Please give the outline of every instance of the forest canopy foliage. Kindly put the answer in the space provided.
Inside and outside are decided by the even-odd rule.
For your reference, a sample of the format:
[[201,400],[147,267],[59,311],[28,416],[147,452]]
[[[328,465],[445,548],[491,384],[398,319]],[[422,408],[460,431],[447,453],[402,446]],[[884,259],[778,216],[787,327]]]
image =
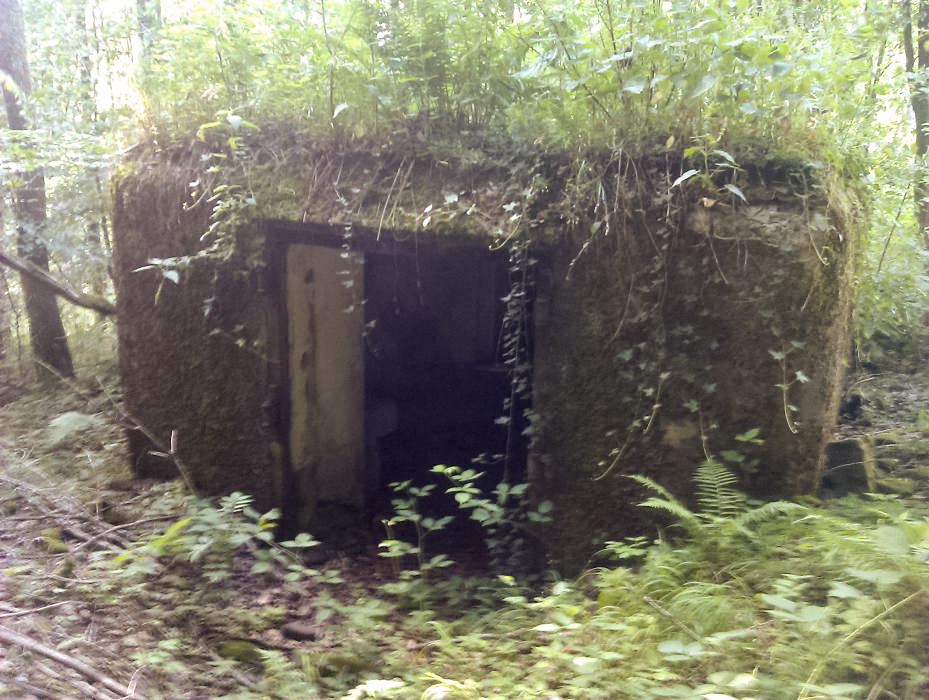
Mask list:
[[899,86],[886,81],[890,66],[886,46],[899,19],[891,7],[873,2],[861,12],[857,4],[757,3],[741,0],[713,3],[600,0],[592,3],[486,1],[462,6],[438,0],[387,3],[362,0],[310,3],[265,0],[253,3],[201,2],[164,24],[145,61],[140,82],[151,127],[161,134],[189,134],[218,114],[234,114],[260,125],[283,121],[322,135],[360,136],[390,134],[400,122],[414,116],[465,129],[495,129],[547,146],[645,148],[665,145],[673,135],[683,149],[694,136],[732,134],[776,142],[831,139],[847,153],[863,145],[876,114],[887,106],[882,98]]
[[[929,284],[923,272],[924,245],[917,229],[913,188],[922,166],[913,160],[914,129],[909,100],[919,89],[922,68],[907,65],[905,44],[919,28],[910,5],[838,0],[829,3],[600,0],[589,2],[487,0],[465,4],[433,0],[318,0],[103,3],[98,0],[23,1],[33,92],[27,104],[35,128],[29,136],[0,131],[0,172],[8,183],[19,167],[42,163],[49,181],[49,246],[55,260],[85,285],[105,267],[108,207],[105,174],[129,145],[146,138],[163,145],[218,131],[236,139],[285,130],[323,140],[388,143],[399,136],[438,158],[449,153],[478,157],[487,144],[531,153],[557,149],[583,157],[592,150],[639,154],[666,150],[690,156],[721,151],[739,158],[746,150],[828,163],[869,186],[872,219],[858,291],[859,336],[864,344],[873,337],[904,338],[921,326]],[[84,235],[94,225],[100,235]]]

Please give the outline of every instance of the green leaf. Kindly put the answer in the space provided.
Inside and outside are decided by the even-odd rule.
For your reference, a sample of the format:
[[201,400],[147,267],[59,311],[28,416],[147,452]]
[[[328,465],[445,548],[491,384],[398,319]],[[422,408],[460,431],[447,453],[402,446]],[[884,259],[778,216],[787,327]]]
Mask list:
[[645,88],[647,84],[646,80],[642,78],[637,77],[635,78],[631,78],[624,81],[621,91],[633,94],[641,94]]
[[558,632],[561,628],[560,626],[552,623],[542,623],[532,628],[531,630],[546,633]]
[[769,72],[772,77],[781,77],[791,70],[792,66],[788,61],[778,60],[771,63],[769,67]]
[[761,599],[769,605],[784,611],[793,612],[797,609],[797,603],[794,601],[779,595],[773,594],[762,594]]
[[735,185],[727,182],[724,186],[725,189],[739,197],[743,202],[748,203],[748,201],[744,195],[740,188]]
[[215,128],[222,126],[222,122],[216,121],[212,121],[200,125],[196,133],[197,140],[205,140],[206,131],[210,129]]
[[804,622],[817,622],[828,618],[829,614],[829,610],[827,607],[812,605],[804,605],[799,610],[797,614],[797,620]]
[[714,75],[708,73],[702,76],[695,87],[691,91],[688,96],[691,98],[696,98],[701,96],[711,89],[717,84],[718,80]]
[[901,528],[887,525],[878,527],[875,532],[875,536],[876,542],[885,552],[896,555],[904,555],[909,553],[910,547],[909,541],[906,534]]
[[55,445],[61,442],[74,433],[80,432],[86,429],[103,426],[104,422],[98,415],[69,411],[58,416],[50,421],[46,434],[46,441],[51,445]]
[[884,569],[879,569],[869,570],[854,568],[847,568],[846,571],[853,576],[859,579],[879,585],[892,585],[899,582],[904,577],[902,572]]
[[270,561],[262,560],[257,560],[251,568],[251,572],[257,574],[270,572],[273,568],[273,567]]
[[828,595],[832,597],[843,599],[855,599],[864,597],[864,594],[858,589],[841,581],[832,581]]
[[672,189],[677,186],[699,173],[699,171],[695,169],[689,169],[681,175],[672,183],[671,187]]

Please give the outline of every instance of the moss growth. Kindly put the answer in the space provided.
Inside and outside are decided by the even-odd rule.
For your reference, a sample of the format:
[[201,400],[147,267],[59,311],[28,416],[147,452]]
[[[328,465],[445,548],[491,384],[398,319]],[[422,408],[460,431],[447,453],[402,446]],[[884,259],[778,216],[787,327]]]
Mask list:
[[[537,489],[555,502],[556,524],[548,535],[566,570],[580,569],[592,551],[590,541],[621,537],[650,526],[636,503],[642,500],[624,474],[643,473],[670,488],[689,503],[693,470],[711,453],[727,455],[741,476],[742,488],[762,499],[816,493],[821,473],[821,457],[835,420],[850,335],[850,271],[855,258],[854,198],[842,193],[827,200],[850,208],[838,210],[770,197],[766,203],[731,208],[717,201],[658,199],[658,206],[648,208],[613,240],[592,239],[582,259],[565,255],[554,262],[553,286],[544,294],[545,320],[538,328],[535,406],[541,416],[532,474]],[[735,444],[735,435],[758,428],[765,445]]]

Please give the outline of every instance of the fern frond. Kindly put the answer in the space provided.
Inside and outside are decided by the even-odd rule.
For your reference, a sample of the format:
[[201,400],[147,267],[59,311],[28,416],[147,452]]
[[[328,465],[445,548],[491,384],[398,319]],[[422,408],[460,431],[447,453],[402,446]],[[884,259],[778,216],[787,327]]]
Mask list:
[[794,515],[808,510],[806,507],[799,504],[786,501],[776,501],[766,503],[749,509],[739,515],[735,520],[736,525],[742,528],[749,528],[761,523],[783,516]]
[[640,503],[640,507],[652,508],[658,510],[662,510],[684,522],[689,523],[698,524],[700,520],[698,515],[691,511],[686,506],[675,500],[669,500],[655,497],[651,497]]
[[702,523],[698,515],[689,509],[664,487],[648,477],[641,475],[629,475],[629,477],[641,485],[658,493],[660,497],[651,497],[640,503],[639,507],[646,507],[664,511],[679,519],[684,526],[691,529],[699,529]]
[[219,501],[219,510],[225,512],[238,513],[243,511],[251,505],[253,499],[251,495],[245,494],[237,491],[222,497]]
[[642,475],[627,475],[631,479],[651,490],[653,490],[664,498],[670,501],[676,501],[677,499],[664,487],[649,477]]
[[732,486],[737,483],[737,478],[726,466],[709,456],[697,469],[693,479],[697,485],[697,495],[701,510],[713,517],[734,518],[745,512],[746,508],[745,494]]

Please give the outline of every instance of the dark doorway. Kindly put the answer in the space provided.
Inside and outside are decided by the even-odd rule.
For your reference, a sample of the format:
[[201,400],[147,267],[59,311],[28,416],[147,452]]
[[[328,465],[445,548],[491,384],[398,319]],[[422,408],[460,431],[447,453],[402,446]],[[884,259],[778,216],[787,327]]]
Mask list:
[[478,238],[376,233],[369,230],[275,222],[270,225],[269,265],[275,290],[271,295],[277,342],[272,347],[273,386],[282,387],[279,433],[287,479],[284,516],[288,529],[323,534],[330,505],[357,511],[362,504],[369,514],[390,507],[391,483],[409,480],[418,484],[436,480],[429,470],[438,463],[469,468],[479,456],[488,487],[502,479],[505,467],[510,480],[523,478],[526,448],[521,425],[500,421],[511,398],[511,376],[504,357],[506,297],[511,292],[510,263],[507,251],[494,251]]
[[368,459],[366,486],[374,500],[388,492],[390,482],[409,480],[418,483],[429,479],[429,471],[436,463],[469,467],[475,458],[482,457],[489,479],[493,479],[508,448],[509,428],[499,420],[510,393],[510,379],[501,354],[501,336],[504,309],[502,299],[510,289],[507,258],[484,247],[451,247],[436,245],[409,252],[366,253],[364,266],[365,308],[365,406]]

